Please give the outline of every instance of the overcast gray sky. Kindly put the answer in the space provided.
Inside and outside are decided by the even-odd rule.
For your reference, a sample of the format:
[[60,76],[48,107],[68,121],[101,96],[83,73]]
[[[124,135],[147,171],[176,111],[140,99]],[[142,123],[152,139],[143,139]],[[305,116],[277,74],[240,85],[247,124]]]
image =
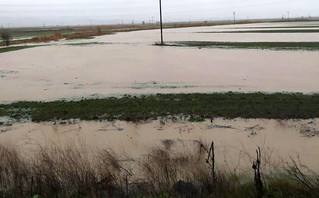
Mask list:
[[[150,22],[153,16],[154,22],[158,20],[158,0],[49,0],[0,0],[0,24],[4,27],[33,26],[41,26],[45,23],[47,26],[60,25],[81,25],[90,24],[90,19],[95,24],[120,23],[131,23],[133,19],[137,23],[143,21]],[[164,21],[212,20],[231,19],[233,10],[237,12],[237,18],[245,19],[250,18],[280,18],[282,15],[287,16],[287,11],[290,11],[290,17],[298,17],[319,16],[319,0],[163,0],[163,5]]]

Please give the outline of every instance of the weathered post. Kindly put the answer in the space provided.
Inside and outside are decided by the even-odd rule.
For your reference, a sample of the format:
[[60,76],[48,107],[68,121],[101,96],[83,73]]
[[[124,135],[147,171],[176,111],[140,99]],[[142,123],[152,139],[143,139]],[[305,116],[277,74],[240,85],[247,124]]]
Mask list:
[[159,0],[160,12],[160,23],[161,37],[161,45],[165,44],[164,43],[163,38],[163,27],[162,12],[162,0]]
[[256,151],[257,155],[257,159],[256,162],[253,162],[253,166],[252,167],[254,170],[254,178],[255,186],[257,193],[256,198],[263,198],[264,192],[263,188],[263,184],[261,176],[261,172],[260,168],[261,164],[261,150],[259,146],[258,149]]

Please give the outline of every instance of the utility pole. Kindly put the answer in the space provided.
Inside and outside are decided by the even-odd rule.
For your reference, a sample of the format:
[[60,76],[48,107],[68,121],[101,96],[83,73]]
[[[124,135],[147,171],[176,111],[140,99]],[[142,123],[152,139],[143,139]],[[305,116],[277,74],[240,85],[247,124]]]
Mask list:
[[90,29],[92,29],[92,19],[90,19]]
[[161,45],[164,45],[163,34],[163,27],[162,12],[162,0],[159,0],[160,12],[160,22],[161,36]]
[[236,24],[236,13],[237,12],[233,11],[234,20],[234,24]]

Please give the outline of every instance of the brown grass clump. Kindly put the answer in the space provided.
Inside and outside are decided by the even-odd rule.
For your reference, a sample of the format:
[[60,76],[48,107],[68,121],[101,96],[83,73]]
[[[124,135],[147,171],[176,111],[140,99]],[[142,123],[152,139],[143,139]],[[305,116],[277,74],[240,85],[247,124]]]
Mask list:
[[50,36],[38,36],[31,39],[31,42],[35,42],[39,43],[44,42],[57,41],[63,38],[64,38],[61,33],[60,31],[56,31],[55,30],[54,35]]

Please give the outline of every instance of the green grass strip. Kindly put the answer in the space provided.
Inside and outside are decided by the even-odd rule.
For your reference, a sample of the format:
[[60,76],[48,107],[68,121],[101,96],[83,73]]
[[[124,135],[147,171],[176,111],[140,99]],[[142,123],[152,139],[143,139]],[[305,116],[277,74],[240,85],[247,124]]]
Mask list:
[[98,45],[104,45],[108,43],[100,42],[85,42],[83,43],[69,43],[64,45],[73,46],[83,46]]
[[18,118],[32,118],[33,121],[48,121],[56,119],[62,119],[79,118],[85,120],[97,120],[102,119],[136,121],[151,119],[159,116],[180,115],[180,114],[203,118],[219,117],[232,118],[242,117],[243,118],[266,118],[270,119],[319,118],[319,94],[311,95],[283,93],[268,94],[260,93],[230,93],[194,94],[165,94],[134,96],[124,96],[120,98],[89,99],[78,101],[31,102],[20,102],[0,105],[0,116],[8,116]]
[[4,53],[14,51],[25,49],[37,47],[44,46],[42,45],[29,45],[27,46],[16,46],[8,47],[0,48],[0,53]]
[[215,34],[224,33],[319,33],[319,29],[295,29],[291,30],[252,30],[234,31],[220,31],[202,32],[197,32],[200,33],[217,33]]
[[314,26],[309,25],[307,26],[268,26],[270,27],[265,26],[261,26],[257,27],[259,26],[251,27],[243,27],[231,28],[234,29],[306,29],[315,28],[319,28],[319,26],[313,25]]
[[86,36],[88,37],[76,38],[69,38],[66,40],[88,40],[93,39],[96,37],[94,36]]
[[248,49],[261,49],[282,50],[309,50],[313,51],[315,50],[319,50],[319,42],[222,42],[200,41],[181,41],[179,42],[171,42],[164,45],[168,46],[187,47],[212,48],[224,48],[229,49],[233,48]]

